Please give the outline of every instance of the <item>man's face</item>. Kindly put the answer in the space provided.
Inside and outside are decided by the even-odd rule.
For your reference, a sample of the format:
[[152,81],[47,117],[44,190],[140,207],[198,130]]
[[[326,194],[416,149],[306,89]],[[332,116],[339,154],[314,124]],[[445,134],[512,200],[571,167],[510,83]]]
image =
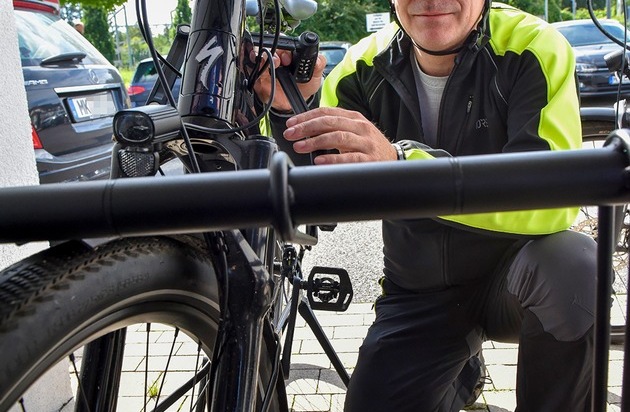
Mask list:
[[406,32],[422,47],[428,50],[435,51],[449,50],[461,45],[475,26],[482,12],[484,0],[393,0],[399,20]]

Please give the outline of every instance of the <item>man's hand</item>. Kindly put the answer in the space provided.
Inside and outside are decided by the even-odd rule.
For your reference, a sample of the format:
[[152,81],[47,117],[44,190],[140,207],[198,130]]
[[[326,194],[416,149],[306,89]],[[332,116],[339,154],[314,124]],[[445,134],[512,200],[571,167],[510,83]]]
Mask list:
[[358,112],[346,110],[341,108],[317,108],[290,118],[287,122],[287,128],[283,136],[290,141],[295,141],[293,148],[298,153],[308,153],[319,150],[337,149],[340,154],[329,154],[316,156],[314,160],[315,164],[328,164],[391,160],[397,160],[396,150],[378,128]]
[[[321,86],[323,79],[323,71],[326,65],[326,58],[320,54],[317,59],[312,78],[308,83],[298,83],[298,88],[306,101],[317,92]],[[259,77],[254,86],[254,89],[261,101],[268,102],[271,94],[271,80],[268,69]],[[281,111],[291,111],[291,106],[278,81],[276,80],[274,101],[271,106],[276,110]],[[280,65],[285,66],[290,66],[292,57],[291,52],[279,49],[273,57],[273,61],[274,67],[278,68]],[[256,58],[256,52],[253,50],[250,57],[254,62]],[[263,64],[267,55],[263,54]]]

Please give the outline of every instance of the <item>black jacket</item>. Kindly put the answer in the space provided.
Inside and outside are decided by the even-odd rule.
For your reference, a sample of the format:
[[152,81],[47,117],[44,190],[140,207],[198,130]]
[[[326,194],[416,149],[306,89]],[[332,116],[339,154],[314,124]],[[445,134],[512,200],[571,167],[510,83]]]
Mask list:
[[[532,16],[507,6],[493,6],[484,36],[473,34],[469,43],[457,56],[455,67],[446,84],[439,113],[437,147],[428,147],[422,135],[422,119],[411,62],[411,41],[394,23],[366,38],[350,49],[345,58],[326,79],[323,87],[321,105],[336,106],[358,111],[375,123],[392,142],[402,142],[408,161],[436,157],[579,148],[581,144],[578,93],[575,78],[575,61],[571,48],[563,37],[546,23]],[[413,290],[430,289],[475,281],[493,272],[501,259],[514,244],[528,238],[568,229],[578,210],[573,209],[493,213],[459,216],[443,216],[435,219],[389,220],[383,222],[385,275],[398,285]]]

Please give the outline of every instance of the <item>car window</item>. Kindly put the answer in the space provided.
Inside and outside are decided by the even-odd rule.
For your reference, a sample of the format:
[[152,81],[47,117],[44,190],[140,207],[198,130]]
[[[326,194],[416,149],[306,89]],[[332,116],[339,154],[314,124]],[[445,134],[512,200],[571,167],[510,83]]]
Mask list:
[[154,82],[157,78],[157,73],[153,61],[149,62],[140,63],[137,68],[132,79],[132,83],[139,83]]
[[[596,26],[591,24],[592,25],[580,25],[561,27],[557,28],[567,39],[572,46],[581,46],[608,43],[614,43],[610,39],[605,36]],[[615,38],[623,42],[624,32],[623,27],[614,25],[603,25],[604,28]]]
[[109,64],[105,58],[80,34],[63,20],[52,14],[35,11],[29,11],[16,9],[14,14],[18,33],[19,50],[23,66],[39,65],[43,59],[64,53],[83,52],[88,55],[83,59],[83,63],[92,64]]
[[326,57],[327,63],[327,65],[337,65],[343,58],[346,52],[346,50],[341,48],[337,49],[321,49],[320,52],[322,54]]

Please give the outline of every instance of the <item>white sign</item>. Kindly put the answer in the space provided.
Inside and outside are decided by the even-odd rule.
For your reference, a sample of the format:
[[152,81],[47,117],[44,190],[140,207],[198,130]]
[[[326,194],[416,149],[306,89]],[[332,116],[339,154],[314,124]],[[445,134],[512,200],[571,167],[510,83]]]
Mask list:
[[390,12],[384,12],[382,13],[378,13],[366,14],[366,28],[367,32],[375,32],[382,28],[390,22]]

